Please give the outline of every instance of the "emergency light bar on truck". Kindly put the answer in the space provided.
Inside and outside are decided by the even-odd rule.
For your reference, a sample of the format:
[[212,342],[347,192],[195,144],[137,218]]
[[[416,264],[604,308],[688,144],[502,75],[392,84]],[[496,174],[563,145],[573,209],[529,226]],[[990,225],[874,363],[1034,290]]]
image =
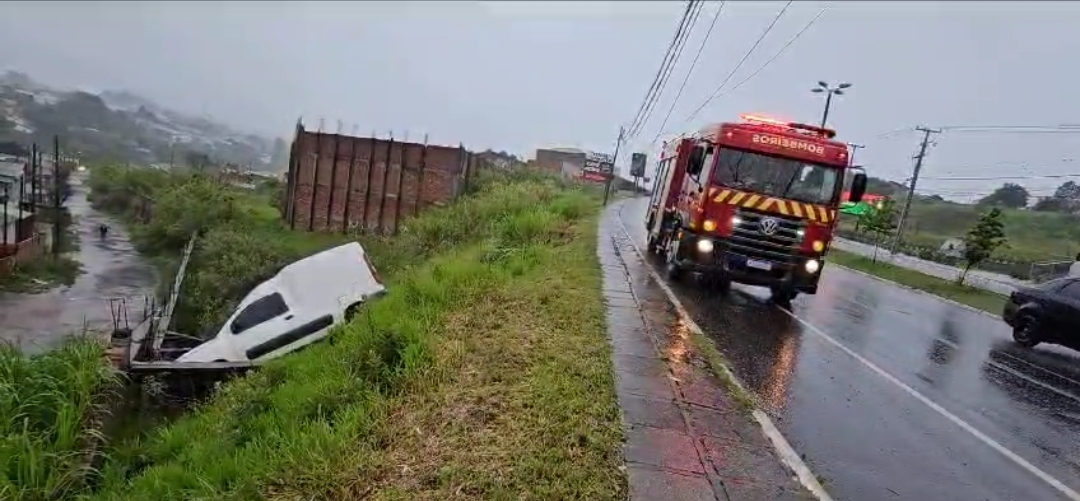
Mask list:
[[758,115],[744,114],[739,117],[744,121],[761,125],[774,126],[786,131],[793,131],[809,135],[831,139],[835,137],[836,133],[834,130],[816,126],[775,119]]

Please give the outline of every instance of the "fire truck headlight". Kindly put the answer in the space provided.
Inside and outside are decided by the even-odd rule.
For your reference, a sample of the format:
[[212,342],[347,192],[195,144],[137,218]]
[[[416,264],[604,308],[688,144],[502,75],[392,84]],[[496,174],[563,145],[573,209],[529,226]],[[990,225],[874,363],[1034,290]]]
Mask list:
[[797,237],[801,239],[802,238],[803,238],[805,234],[805,230],[801,229],[798,229],[796,232]]
[[734,226],[738,226],[742,224],[743,222],[742,218],[738,216],[733,216],[731,220],[732,225]]
[[808,259],[804,265],[807,272],[812,274],[817,273],[820,269],[820,262],[815,259]]
[[825,243],[820,240],[815,240],[812,244],[812,249],[816,252],[820,253],[824,250],[825,246],[824,244]]
[[712,252],[714,248],[714,245],[712,241],[708,239],[702,239],[697,241],[697,247],[698,251],[704,254],[707,254]]
[[717,227],[716,222],[712,220],[706,219],[703,223],[703,229],[708,232],[710,232],[715,231],[716,227]]

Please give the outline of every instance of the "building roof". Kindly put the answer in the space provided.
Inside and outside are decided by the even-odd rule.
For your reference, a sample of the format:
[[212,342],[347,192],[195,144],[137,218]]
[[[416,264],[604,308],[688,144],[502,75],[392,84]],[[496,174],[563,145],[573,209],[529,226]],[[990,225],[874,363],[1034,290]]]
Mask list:
[[550,151],[564,153],[579,154],[583,154],[587,153],[586,151],[581,149],[575,148],[538,148],[538,151]]

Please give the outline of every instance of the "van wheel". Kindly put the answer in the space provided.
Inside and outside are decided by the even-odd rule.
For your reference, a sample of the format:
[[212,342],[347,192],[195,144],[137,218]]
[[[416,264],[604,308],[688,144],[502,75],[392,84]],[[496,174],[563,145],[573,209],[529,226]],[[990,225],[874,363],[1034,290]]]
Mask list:
[[347,307],[344,313],[344,319],[347,321],[351,321],[357,314],[362,306],[362,302],[355,302]]
[[1013,331],[1013,340],[1020,346],[1026,348],[1032,348],[1040,343],[1039,325],[1037,318],[1025,312],[1018,317],[1015,323],[1016,326]]

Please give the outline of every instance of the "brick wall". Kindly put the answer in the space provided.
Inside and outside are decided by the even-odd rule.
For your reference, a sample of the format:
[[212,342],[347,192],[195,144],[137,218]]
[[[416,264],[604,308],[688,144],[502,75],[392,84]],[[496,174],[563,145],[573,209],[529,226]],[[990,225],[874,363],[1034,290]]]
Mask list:
[[576,166],[578,171],[584,166],[586,155],[584,152],[570,152],[554,150],[540,149],[536,149],[536,164],[540,171],[555,175],[561,175],[564,162],[570,163]]
[[311,132],[298,128],[292,151],[288,173],[284,217],[294,229],[317,231],[345,231],[352,228],[368,231],[393,232],[401,219],[418,213],[429,207],[447,204],[460,193],[471,154],[460,147],[437,146],[395,141],[391,139],[362,138],[343,135]]
[[30,260],[38,258],[45,250],[45,240],[43,235],[39,233],[19,243],[6,245],[0,244],[0,264],[0,277],[9,274],[15,270],[20,263],[24,263]]

